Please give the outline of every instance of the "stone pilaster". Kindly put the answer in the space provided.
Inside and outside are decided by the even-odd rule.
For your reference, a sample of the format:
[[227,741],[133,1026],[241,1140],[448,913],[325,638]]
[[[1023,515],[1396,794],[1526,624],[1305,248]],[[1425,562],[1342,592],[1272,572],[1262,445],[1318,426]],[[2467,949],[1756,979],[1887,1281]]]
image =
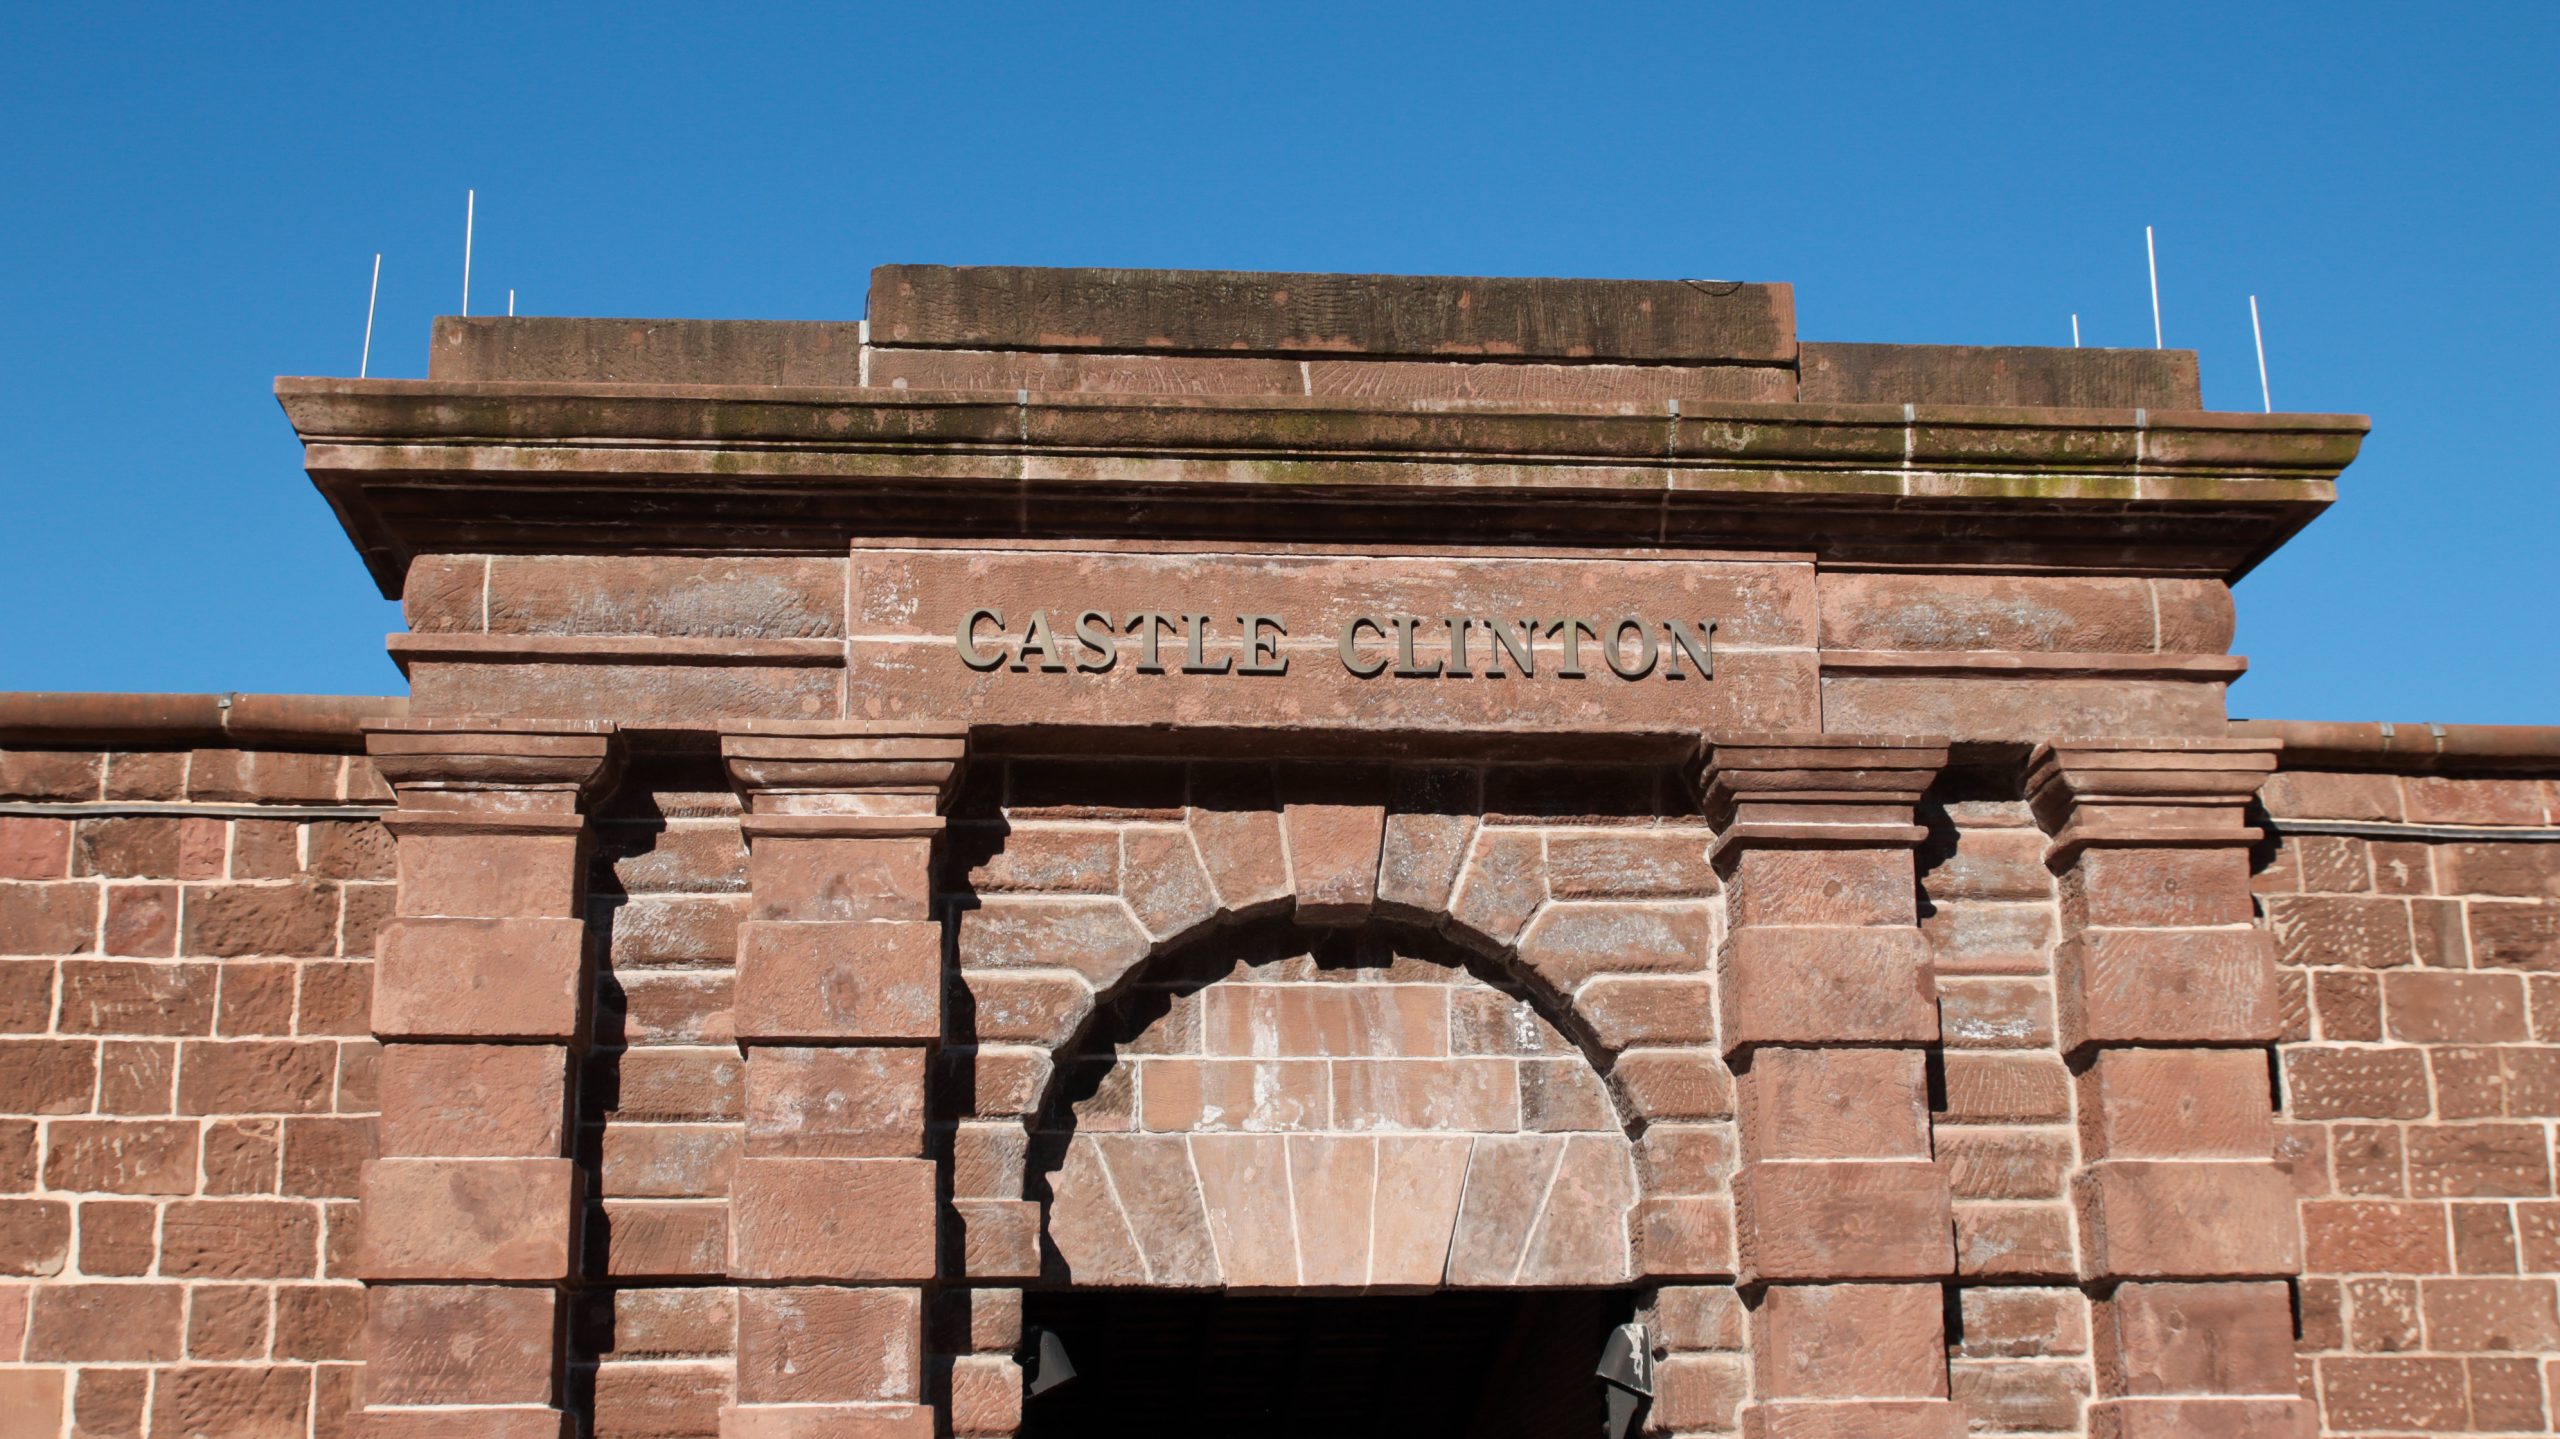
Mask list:
[[1811,735],[1714,743],[1703,771],[1704,810],[1720,833],[1711,853],[1727,890],[1727,926],[1718,972],[1722,1043],[1736,1070],[1742,1115],[1742,1164],[1735,1181],[1740,1279],[1755,1295],[1751,1324],[1756,1401],[1742,1413],[1746,1434],[1954,1439],[1965,1431],[1961,1411],[1949,1400],[1940,1286],[1955,1270],[1949,1187],[1931,1155],[1926,1061],[1939,1032],[1928,950],[1918,925],[1914,851],[1926,833],[1915,821],[1917,804],[1947,759],[1943,742]]
[[369,1284],[362,1432],[374,1439],[557,1439],[576,1430],[561,1406],[569,1287],[577,1274],[581,1187],[572,1151],[575,1057],[588,1041],[591,974],[581,900],[591,838],[584,810],[614,772],[615,738],[609,725],[452,720],[403,722],[367,731],[368,756],[399,799],[385,821],[398,849],[397,917],[383,933],[376,962],[372,1028],[382,1043],[380,1156],[364,1169],[361,1271]]
[[2287,1277],[2300,1265],[2291,1180],[2274,1161],[2269,1046],[2280,1033],[2271,938],[2252,924],[2247,804],[2276,764],[2273,741],[2064,741],[2040,747],[2030,763],[2028,799],[2052,840],[2047,860],[2061,878],[2064,931],[2055,961],[2061,1043],[2077,1069],[2083,1167],[2074,1177],[2083,1280],[2093,1293],[2098,1392],[2090,1413],[2091,1431],[2132,1439],[2185,1435],[2308,1436],[2315,1427],[2310,1406],[2297,1398]]
[[928,1386],[925,1311],[941,1266],[936,1165],[927,1152],[927,1075],[942,1031],[943,941],[930,896],[943,809],[966,746],[960,726],[816,722],[755,724],[724,731],[721,748],[731,780],[744,796],[751,896],[738,954],[735,1012],[746,1063],[744,1134],[731,1191],[731,1273],[739,1287],[736,1402],[722,1416],[723,1439],[931,1439],[938,1425]]

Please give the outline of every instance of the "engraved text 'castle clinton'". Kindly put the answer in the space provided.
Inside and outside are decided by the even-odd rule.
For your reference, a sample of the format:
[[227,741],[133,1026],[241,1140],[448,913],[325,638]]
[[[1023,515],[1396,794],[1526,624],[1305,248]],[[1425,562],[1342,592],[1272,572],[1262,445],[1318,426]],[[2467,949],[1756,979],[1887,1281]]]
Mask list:
[[[1334,651],[1345,670],[1360,678],[1585,678],[1595,665],[1622,680],[1639,680],[1658,673],[1665,679],[1712,678],[1713,621],[1523,617],[1518,619],[1360,615],[1347,620],[1334,635]],[[1243,614],[1221,635],[1223,616],[1177,612],[1135,612],[1124,619],[1112,612],[1035,610],[1010,625],[1001,610],[979,606],[963,614],[953,637],[960,660],[972,670],[1053,673],[1112,671],[1133,650],[1135,673],[1285,675],[1291,660],[1281,645],[1290,635],[1282,616]]]

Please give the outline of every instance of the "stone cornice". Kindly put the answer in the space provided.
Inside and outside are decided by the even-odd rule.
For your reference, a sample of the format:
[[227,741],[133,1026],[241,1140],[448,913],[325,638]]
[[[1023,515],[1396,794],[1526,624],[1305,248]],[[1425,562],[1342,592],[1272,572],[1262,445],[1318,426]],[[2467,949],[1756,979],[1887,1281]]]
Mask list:
[[1720,832],[1710,854],[1720,866],[1744,848],[1913,846],[1926,839],[1926,830],[1914,823],[1917,805],[1948,761],[1948,744],[1942,739],[1840,735],[1748,737],[1711,740],[1704,757],[1699,784],[1702,812]]
[[2246,821],[2246,806],[2277,766],[2279,740],[2245,738],[2221,740],[2190,739],[2057,741],[2039,746],[2030,758],[2025,783],[2030,809],[2053,840],[2046,859],[2058,868],[2090,846],[2217,846],[2254,843],[2262,834]]
[[306,463],[387,593],[397,594],[409,557],[424,552],[833,552],[862,534],[1558,545],[1648,549],[1789,548],[1847,562],[2080,566],[2236,576],[2324,508],[2367,427],[2361,417],[1895,405],[1687,403],[1637,414],[1631,405],[905,391],[493,382],[280,379],[276,391],[306,446]]
[[915,819],[935,817],[947,799],[969,741],[965,725],[885,722],[773,722],[729,726],[720,733],[720,750],[730,778],[745,799],[749,831],[801,837],[887,836],[894,833],[931,832],[939,823],[916,828]]
[[620,768],[621,748],[616,727],[606,722],[404,719],[372,722],[364,726],[365,751],[375,769],[394,790],[404,812],[462,809],[571,813],[610,787]]

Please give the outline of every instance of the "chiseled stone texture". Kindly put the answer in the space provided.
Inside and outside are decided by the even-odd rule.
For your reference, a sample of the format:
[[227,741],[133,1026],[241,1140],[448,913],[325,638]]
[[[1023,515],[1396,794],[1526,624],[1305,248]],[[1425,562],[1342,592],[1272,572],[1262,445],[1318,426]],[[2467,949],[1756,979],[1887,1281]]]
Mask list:
[[2318,833],[2323,821],[2545,830],[2560,823],[2560,788],[2547,778],[2282,770],[2267,782],[2263,803],[2282,833],[2252,882],[2279,957],[2283,1023],[2277,1153],[2290,1162],[2304,1232],[2297,1370],[2329,1433],[2544,1433],[2560,1415],[2544,1374],[2560,1351],[2560,1205],[2554,1194],[2552,1126],[2560,1110],[2560,842]]
[[364,760],[334,753],[204,749],[110,751],[0,750],[0,800],[277,807],[275,818],[187,812],[95,817],[0,816],[0,1434],[341,1434],[364,1353],[366,1289],[353,1278],[360,1169],[374,1153],[379,1051],[369,1032],[375,939],[392,914],[395,865],[390,837],[370,818],[300,818],[283,806],[388,805],[389,797]]

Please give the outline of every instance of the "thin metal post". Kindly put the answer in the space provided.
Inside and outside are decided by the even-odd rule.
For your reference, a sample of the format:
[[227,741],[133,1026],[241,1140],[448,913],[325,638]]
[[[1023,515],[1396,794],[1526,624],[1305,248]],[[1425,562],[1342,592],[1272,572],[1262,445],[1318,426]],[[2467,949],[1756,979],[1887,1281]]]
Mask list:
[[508,292],[508,303],[507,314],[511,319],[515,314],[515,290],[511,287]]
[[2152,226],[2146,226],[2146,251],[2149,269],[2151,297],[2155,335],[2155,349],[2164,347],[2156,259],[2156,248]]
[[461,312],[466,318],[469,314],[471,265],[474,215],[476,204],[476,190],[466,190],[466,229]]
[[366,378],[369,370],[370,339],[373,332],[379,285],[379,279],[382,256],[378,251],[373,261],[372,276],[359,370],[359,379]]
[[2075,349],[2081,347],[2081,339],[2079,318],[2075,311],[2071,316],[2072,344]]
[[2257,296],[2251,294],[2249,300],[2258,367],[2261,384],[2263,413],[2273,413]]

